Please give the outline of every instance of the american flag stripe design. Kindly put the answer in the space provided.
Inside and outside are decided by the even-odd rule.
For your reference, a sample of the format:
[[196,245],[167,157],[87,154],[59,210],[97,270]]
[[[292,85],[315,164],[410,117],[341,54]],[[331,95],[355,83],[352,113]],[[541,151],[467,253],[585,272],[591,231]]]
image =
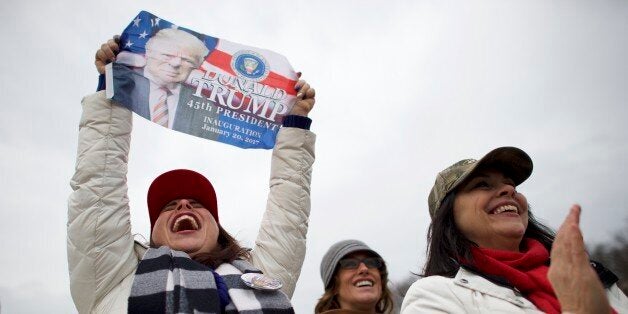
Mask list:
[[214,67],[223,71],[233,76],[237,76],[231,65],[233,55],[239,51],[244,50],[251,50],[263,55],[268,63],[267,65],[271,70],[266,78],[260,81],[260,83],[275,88],[279,88],[285,90],[288,95],[297,96],[294,87],[297,82],[296,74],[284,57],[273,52],[266,50],[243,45],[236,44],[220,39],[216,49],[211,52],[206,58],[201,67],[205,71],[211,71]]

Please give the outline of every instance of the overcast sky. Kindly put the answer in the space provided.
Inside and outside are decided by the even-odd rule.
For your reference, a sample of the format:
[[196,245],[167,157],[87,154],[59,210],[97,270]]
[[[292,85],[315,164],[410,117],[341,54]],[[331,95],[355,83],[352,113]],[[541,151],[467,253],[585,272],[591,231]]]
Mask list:
[[[75,313],[69,290],[66,255],[67,198],[71,191],[68,181],[73,174],[81,97],[95,91],[97,79],[92,56],[103,41],[121,32],[140,10],[146,10],[175,23],[209,35],[282,53],[317,91],[312,129],[318,136],[312,186],[312,207],[306,259],[293,301],[297,313],[310,313],[323,291],[318,263],[329,246],[340,239],[355,238],[365,241],[385,257],[393,280],[401,280],[411,272],[419,272],[424,261],[428,223],[427,196],[438,171],[463,158],[478,158],[495,147],[508,145],[522,148],[534,159],[534,174],[518,189],[527,196],[537,216],[556,229],[574,201],[583,205],[582,226],[588,244],[606,242],[628,225],[626,184],[628,148],[628,2],[620,0],[510,1],[272,1],[4,1],[0,2],[0,37],[4,42],[0,51],[0,172],[0,187],[4,204],[0,214],[0,299],[3,313]],[[190,168],[205,174],[216,186],[222,225],[245,245],[252,246],[265,207],[271,151],[241,149],[163,129],[135,116],[128,180],[134,232],[148,236],[149,226],[145,202],[147,187],[156,175],[173,168]]]

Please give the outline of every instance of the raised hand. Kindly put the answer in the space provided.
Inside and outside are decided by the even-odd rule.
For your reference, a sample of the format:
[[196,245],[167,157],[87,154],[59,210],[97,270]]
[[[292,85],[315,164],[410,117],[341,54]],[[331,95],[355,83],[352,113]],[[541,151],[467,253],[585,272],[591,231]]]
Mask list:
[[548,278],[561,305],[562,313],[611,313],[611,308],[603,287],[596,273],[590,264],[585,248],[582,234],[579,226],[579,222],[581,209],[579,205],[573,205],[568,215],[558,231],[556,238],[552,245],[551,256],[551,263],[548,274]]
[[[309,113],[312,109],[315,103],[315,89],[310,87],[310,86],[307,82],[303,80],[299,80],[295,86],[295,88],[297,91],[297,100],[290,113],[292,115],[308,116]],[[301,74],[300,72],[297,74],[300,79]]]
[[102,44],[99,50],[96,51],[94,63],[99,74],[104,74],[105,70],[105,65],[115,60],[117,54],[119,53],[120,49],[119,50],[120,36],[116,35],[111,39],[110,39],[105,43]]

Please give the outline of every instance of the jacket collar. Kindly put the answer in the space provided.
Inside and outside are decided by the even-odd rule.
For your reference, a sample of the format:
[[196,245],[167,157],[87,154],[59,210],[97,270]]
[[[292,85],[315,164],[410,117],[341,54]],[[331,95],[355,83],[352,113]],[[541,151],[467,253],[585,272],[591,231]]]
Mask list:
[[453,280],[456,285],[498,298],[513,304],[519,307],[524,308],[536,309],[536,306],[528,300],[515,288],[511,286],[498,284],[498,283],[488,279],[481,275],[466,268],[466,266],[460,268]]

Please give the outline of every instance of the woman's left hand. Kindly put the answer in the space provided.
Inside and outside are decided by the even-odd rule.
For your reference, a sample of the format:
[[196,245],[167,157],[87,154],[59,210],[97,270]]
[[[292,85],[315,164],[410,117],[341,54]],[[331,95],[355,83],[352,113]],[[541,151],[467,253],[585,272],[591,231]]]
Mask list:
[[548,274],[548,278],[561,305],[562,313],[611,313],[611,308],[601,282],[591,265],[585,249],[582,233],[579,227],[579,221],[581,209],[579,205],[573,205],[570,212],[561,226],[553,243],[551,253],[551,263]]
[[[296,102],[293,107],[289,114],[294,115],[298,115],[307,117],[309,113],[312,109],[315,103],[315,90],[307,82],[303,80],[299,80],[295,86],[295,88],[297,91]],[[300,73],[297,73],[298,78],[300,79],[301,75]]]

